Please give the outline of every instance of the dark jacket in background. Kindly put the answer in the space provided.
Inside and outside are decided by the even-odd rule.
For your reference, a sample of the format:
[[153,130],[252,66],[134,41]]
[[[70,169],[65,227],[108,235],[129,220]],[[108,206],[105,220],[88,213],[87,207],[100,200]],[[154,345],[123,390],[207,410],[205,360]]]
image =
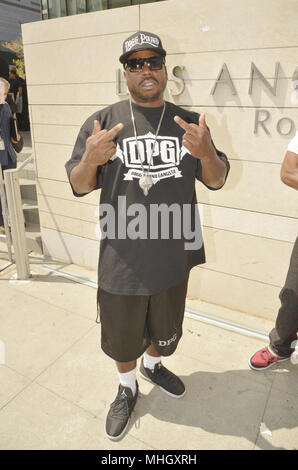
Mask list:
[[0,56],[0,77],[1,77],[7,80],[9,79],[9,66],[7,62],[4,58]]
[[0,135],[4,142],[5,150],[0,150],[0,162],[2,166],[7,166],[11,160],[11,162],[16,163],[17,159],[16,153],[12,146],[10,138],[13,137],[16,141],[16,136],[14,122],[12,114],[8,103],[4,102],[4,103],[0,105]]

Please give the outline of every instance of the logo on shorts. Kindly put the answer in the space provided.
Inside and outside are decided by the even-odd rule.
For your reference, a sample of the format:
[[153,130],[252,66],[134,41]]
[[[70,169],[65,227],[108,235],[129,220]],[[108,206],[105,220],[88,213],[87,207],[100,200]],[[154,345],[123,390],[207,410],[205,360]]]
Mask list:
[[159,340],[159,346],[166,347],[164,346],[169,346],[171,343],[176,341],[177,339],[177,333],[175,333],[173,337],[168,340],[165,341]]

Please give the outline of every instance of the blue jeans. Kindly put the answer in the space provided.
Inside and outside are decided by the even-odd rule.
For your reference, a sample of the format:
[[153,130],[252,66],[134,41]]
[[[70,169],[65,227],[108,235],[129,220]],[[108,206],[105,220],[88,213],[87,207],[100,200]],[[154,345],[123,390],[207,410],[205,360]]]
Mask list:
[[[12,169],[16,168],[16,163],[9,159],[8,165],[3,165],[2,167],[2,171],[1,178],[3,178],[3,171],[7,169]],[[3,226],[4,224],[4,222],[2,212],[1,197],[0,200],[0,226]]]

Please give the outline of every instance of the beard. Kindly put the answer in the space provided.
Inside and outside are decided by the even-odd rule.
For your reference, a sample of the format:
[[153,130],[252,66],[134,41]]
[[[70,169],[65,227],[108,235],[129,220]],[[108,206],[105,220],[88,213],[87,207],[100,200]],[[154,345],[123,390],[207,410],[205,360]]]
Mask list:
[[146,103],[156,101],[163,96],[163,92],[159,91],[155,92],[157,93],[151,94],[145,93],[145,94],[140,92],[136,90],[129,90],[132,97],[133,98],[137,101]]
[[163,95],[167,85],[167,79],[166,79],[161,83],[159,82],[155,79],[151,78],[154,82],[158,84],[157,88],[153,90],[143,90],[140,86],[143,81],[149,79],[147,78],[146,78],[136,85],[135,85],[131,83],[127,83],[128,88],[131,96],[134,99],[139,102],[147,103],[156,101],[161,98],[163,98]]

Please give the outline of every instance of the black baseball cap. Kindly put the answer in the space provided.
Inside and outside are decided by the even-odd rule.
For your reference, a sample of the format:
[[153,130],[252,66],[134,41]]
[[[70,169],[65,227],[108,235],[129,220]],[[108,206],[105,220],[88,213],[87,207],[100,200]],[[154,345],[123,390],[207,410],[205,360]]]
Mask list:
[[163,48],[162,43],[160,39],[156,34],[144,31],[138,31],[132,35],[127,38],[123,43],[123,52],[119,59],[122,64],[125,64],[126,60],[135,52],[142,50],[152,50],[158,53],[165,58],[167,52]]

